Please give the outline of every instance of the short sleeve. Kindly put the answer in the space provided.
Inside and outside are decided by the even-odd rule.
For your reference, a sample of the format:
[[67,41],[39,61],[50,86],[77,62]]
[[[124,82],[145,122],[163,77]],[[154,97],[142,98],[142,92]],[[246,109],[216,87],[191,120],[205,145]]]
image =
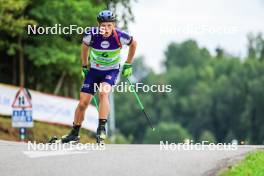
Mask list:
[[130,45],[133,39],[134,38],[127,33],[123,31],[117,30],[118,34],[119,32],[120,41],[122,45]]
[[92,37],[92,33],[89,29],[88,31],[85,31],[83,38],[83,40],[82,40],[84,44],[88,45],[89,46],[91,42]]

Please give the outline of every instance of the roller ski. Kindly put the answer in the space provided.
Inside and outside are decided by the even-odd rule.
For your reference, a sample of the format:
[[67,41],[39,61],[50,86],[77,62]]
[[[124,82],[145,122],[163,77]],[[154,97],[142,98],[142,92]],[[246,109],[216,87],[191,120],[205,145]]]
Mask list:
[[50,139],[48,143],[50,144],[55,143],[60,143],[65,144],[63,143],[75,144],[79,143],[80,139],[80,136],[74,137],[74,138],[67,136],[69,135],[65,135],[60,138],[56,136],[54,136]]
[[106,131],[104,126],[100,126],[97,128],[96,139],[97,144],[105,144],[105,142],[104,142],[106,138]]
[[80,139],[80,136],[78,135],[79,133],[79,129],[73,128],[69,134],[67,135],[65,135],[60,138],[56,136],[53,136],[49,141],[49,143],[64,143],[62,144],[66,143],[75,144],[79,143]]

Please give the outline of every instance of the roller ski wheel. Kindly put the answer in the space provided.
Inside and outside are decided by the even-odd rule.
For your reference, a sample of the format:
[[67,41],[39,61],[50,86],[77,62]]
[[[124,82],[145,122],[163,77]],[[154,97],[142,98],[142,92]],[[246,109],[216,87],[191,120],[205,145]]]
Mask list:
[[76,144],[80,142],[80,136],[73,136],[69,135],[65,135],[60,138],[56,137],[58,136],[53,136],[49,141],[50,144],[54,144],[55,142],[55,144],[60,143],[65,144],[63,143]]
[[55,143],[59,143],[60,141],[58,140],[60,140],[57,136],[53,136],[53,138],[52,136],[48,143],[51,144]]
[[97,144],[105,144],[106,134],[106,132],[105,127],[98,127],[96,135],[96,140]]

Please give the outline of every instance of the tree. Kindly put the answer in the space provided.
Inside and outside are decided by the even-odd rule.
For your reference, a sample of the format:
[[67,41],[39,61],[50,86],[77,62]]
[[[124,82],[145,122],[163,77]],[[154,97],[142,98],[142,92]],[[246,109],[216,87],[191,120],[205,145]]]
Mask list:
[[[93,26],[97,26],[96,16],[101,9],[106,9],[107,1],[95,1],[97,0],[87,1],[83,0],[77,1],[71,0],[61,1],[57,0],[53,1],[41,0],[24,0],[15,1],[0,0],[1,11],[0,30],[0,37],[1,55],[3,59],[0,69],[5,71],[6,75],[1,75],[0,78],[3,82],[17,84],[16,76],[20,76],[20,84],[30,88],[46,92],[73,97],[77,98],[81,83],[80,52],[80,47],[82,35],[75,34],[69,35],[27,35],[27,24],[46,27],[48,26],[52,27],[56,24],[63,26],[68,26],[73,24],[82,27]],[[125,9],[130,9],[129,0],[111,1],[111,7],[115,8],[118,4],[120,8],[125,4]],[[17,67],[17,58],[19,58],[20,73],[16,73]],[[11,73],[13,76],[13,80],[7,79]],[[129,18],[119,18],[120,23],[124,20]],[[14,63],[9,62],[11,57]]]
[[172,43],[169,45],[167,50],[165,53],[166,59],[164,63],[167,69],[169,69],[172,67],[178,66],[179,67],[184,67],[189,66],[191,65],[195,67],[199,67],[203,65],[209,58],[210,60],[210,54],[207,49],[203,48],[199,48],[196,42],[192,40],[189,40],[182,43],[183,44]]
[[[27,24],[33,24],[36,22],[24,16],[25,9],[29,5],[30,1],[28,0],[18,0],[20,1],[12,0],[1,0],[0,5],[1,9],[0,10],[1,14],[0,19],[0,28],[1,36],[0,45],[3,49],[7,48],[7,55],[12,56],[13,56],[13,62],[16,63],[15,55],[19,58],[19,75],[20,77],[19,82],[20,86],[24,86],[25,82],[24,59],[24,50],[23,37],[24,29]],[[13,67],[11,67],[13,70],[13,77],[15,80],[15,76],[16,64],[13,64]]]
[[158,124],[155,131],[153,131],[150,129],[148,129],[145,135],[144,139],[144,143],[152,144],[156,144],[161,142],[159,141],[167,141],[170,143],[183,143],[185,139],[189,139],[193,138],[191,136],[186,129],[183,128],[180,124],[176,123],[167,123],[163,122]]
[[201,133],[200,138],[200,142],[204,141],[208,141],[210,143],[215,143],[216,141],[216,140],[213,133],[207,130],[205,130]]
[[[118,12],[119,17],[118,20],[120,26],[121,24],[122,28],[127,29],[128,27],[128,23],[134,21],[134,17],[132,11],[131,4],[131,0],[107,0],[106,3],[107,8],[112,10],[116,13]],[[122,8],[119,7],[121,6]]]
[[248,58],[253,59],[258,59],[263,61],[264,59],[264,41],[262,35],[262,33],[258,33],[257,35],[252,34],[254,33],[249,33],[247,37],[248,39]]
[[[160,93],[145,93],[139,92],[140,96],[143,97],[144,104],[151,117],[153,122],[156,127],[163,123],[176,123],[180,124],[192,135],[194,140],[199,140],[210,137],[212,141],[219,142],[229,142],[233,139],[250,141],[251,144],[262,144],[264,136],[261,129],[264,122],[261,117],[264,113],[261,108],[264,106],[263,97],[263,89],[264,65],[263,61],[259,58],[260,54],[256,54],[257,58],[243,60],[239,58],[222,51],[221,60],[219,55],[214,57],[209,55],[205,60],[198,61],[196,56],[202,48],[190,47],[189,52],[194,54],[187,54],[179,57],[179,53],[186,53],[186,41],[181,44],[170,44],[167,49],[165,62],[167,67],[166,73],[157,74],[150,72],[147,77],[141,80],[144,84],[152,85],[153,84],[168,84],[172,85],[172,92]],[[117,122],[121,132],[128,136],[131,134],[134,136],[134,142],[138,143],[146,141],[142,137],[142,133],[145,133],[145,129],[147,125],[145,119],[140,117],[141,115],[136,107],[134,99],[128,95],[125,97],[121,95],[116,97],[118,104],[122,104],[118,113]],[[155,134],[148,130],[144,136],[150,136]],[[179,58],[185,58],[182,56],[186,56],[186,60],[182,62]],[[211,138],[207,131],[212,133]]]

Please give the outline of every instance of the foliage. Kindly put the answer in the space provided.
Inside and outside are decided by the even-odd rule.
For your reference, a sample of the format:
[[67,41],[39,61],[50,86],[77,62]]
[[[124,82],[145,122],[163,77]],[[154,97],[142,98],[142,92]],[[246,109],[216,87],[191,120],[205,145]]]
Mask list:
[[[235,57],[226,53],[223,49],[220,54],[213,56],[205,49],[198,46],[195,41],[192,40],[181,43],[173,43],[169,45],[165,53],[166,58],[164,63],[166,67],[166,72],[157,75],[150,71],[148,76],[139,81],[147,85],[159,84],[172,85],[172,92],[155,93],[149,92],[138,92],[155,125],[159,125],[160,122],[173,123],[180,123],[193,136],[194,140],[199,140],[206,137],[216,142],[230,142],[234,139],[241,141],[249,141],[250,144],[263,144],[264,133],[262,129],[264,122],[263,118],[264,94],[263,88],[264,84],[264,64],[259,53],[254,59],[250,53],[247,58],[243,59]],[[125,95],[121,93],[115,96],[117,105],[116,112],[118,127],[123,134],[128,135],[133,134],[134,138],[134,142],[139,143],[145,140],[142,136],[146,136],[148,125],[143,115],[137,107],[137,104],[132,95]],[[263,41],[260,34],[255,36],[251,50],[260,53],[263,46],[260,41]],[[211,134],[205,133],[205,129],[211,132]],[[141,64],[141,70],[144,70]]]
[[180,124],[176,123],[169,123],[161,122],[156,126],[156,130],[154,131],[151,130],[153,129],[148,129],[146,133],[146,135],[143,142],[145,143],[152,144],[159,144],[161,140],[162,141],[164,142],[168,141],[168,143],[183,143],[185,139],[189,139],[193,138],[191,136]]
[[[34,121],[34,126],[33,128],[29,128],[27,129],[27,133],[26,140],[34,141],[43,143],[47,143],[53,135],[60,136],[62,136],[68,133],[70,129],[70,127],[55,125],[42,122]],[[19,129],[17,128],[11,128],[12,126],[12,122],[10,117],[1,117],[0,115],[0,139],[4,140],[8,140],[19,141]],[[81,137],[80,141],[83,143],[95,143],[95,136],[90,132],[84,129],[83,128],[80,132]]]
[[205,130],[201,133],[200,138],[200,142],[204,141],[208,141],[210,143],[215,143],[216,141],[215,137],[214,137],[213,133],[207,130]]
[[125,144],[132,143],[132,136],[130,136],[127,138],[123,135],[120,133],[116,133],[114,136],[114,143],[117,144]]
[[[0,3],[0,39],[0,45],[1,63],[0,70],[4,72],[0,77],[1,82],[11,83],[18,85],[18,78],[21,74],[25,74],[26,79],[25,86],[34,89],[45,92],[58,93],[60,95],[69,96],[77,98],[82,80],[80,62],[80,48],[82,36],[73,31],[73,34],[60,34],[56,35],[48,34],[41,35],[33,34],[28,34],[28,25],[40,27],[52,27],[56,24],[62,27],[68,27],[72,25],[85,28],[86,27],[97,26],[96,17],[99,11],[106,9],[107,1],[97,1],[93,0],[89,1],[83,0],[76,1],[72,0],[67,0],[63,1],[57,0],[52,1],[42,0],[1,0]],[[117,4],[121,4],[121,8],[125,4],[123,0],[111,1],[112,8],[115,8]],[[126,4],[124,9],[132,9],[129,5],[129,0],[126,0]],[[18,66],[18,62],[23,64],[25,68],[25,72]],[[120,18],[120,22],[126,19],[128,23],[128,19]],[[20,72],[15,71],[20,69]],[[12,79],[9,78],[11,74]]]
[[250,175],[259,176],[263,175],[264,171],[263,162],[264,164],[264,151],[261,150],[259,151],[252,152],[248,154],[247,155],[244,160],[241,161],[234,166],[230,167],[229,169],[225,171],[222,171],[218,174],[221,176],[239,176]]

